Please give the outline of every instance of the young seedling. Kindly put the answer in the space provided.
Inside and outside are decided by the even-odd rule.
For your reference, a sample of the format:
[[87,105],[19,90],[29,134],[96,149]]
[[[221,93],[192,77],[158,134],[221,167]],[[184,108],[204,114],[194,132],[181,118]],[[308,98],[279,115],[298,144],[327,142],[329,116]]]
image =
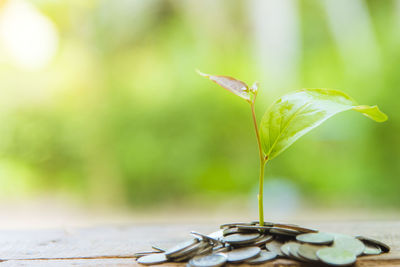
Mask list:
[[285,150],[299,138],[313,129],[332,116],[341,112],[349,110],[354,110],[377,122],[383,122],[387,120],[387,115],[380,111],[378,106],[358,105],[356,101],[346,94],[338,90],[328,89],[304,89],[286,94],[274,102],[265,113],[261,121],[260,126],[258,126],[255,114],[255,102],[258,90],[258,84],[255,82],[251,88],[244,82],[228,76],[212,75],[202,73],[198,71],[199,74],[213,81],[222,87],[237,95],[249,103],[252,115],[258,146],[260,161],[259,191],[258,195],[259,217],[259,222],[262,227],[264,223],[263,204],[263,192],[264,170],[265,166],[268,161],[273,159]]
[[[223,231],[214,232],[208,235],[197,233],[196,237],[201,236],[201,241],[196,238],[179,244],[164,252],[149,253],[138,253],[145,256],[139,257],[138,262],[146,265],[168,262],[176,262],[189,261],[188,266],[221,266],[228,262],[240,262],[256,264],[271,260],[278,256],[304,261],[297,256],[290,252],[293,248],[304,248],[303,252],[314,262],[319,262],[337,266],[347,266],[356,262],[356,257],[364,253],[367,245],[374,248],[370,254],[378,254],[383,251],[387,252],[391,249],[381,241],[357,239],[351,236],[340,234],[319,232],[316,230],[289,224],[282,224],[268,223],[268,226],[264,226],[263,204],[263,189],[264,169],[267,162],[281,153],[299,138],[332,116],[340,112],[348,110],[354,110],[376,121],[381,122],[387,120],[387,116],[379,110],[377,106],[358,105],[352,98],[340,91],[327,89],[305,89],[287,94],[276,100],[266,112],[258,126],[255,114],[255,102],[257,95],[257,82],[250,88],[246,83],[227,76],[210,75],[199,72],[202,76],[206,77],[240,97],[250,104],[251,111],[257,139],[260,159],[260,170],[258,202],[259,206],[259,225],[252,223],[225,224],[220,226]],[[317,245],[331,242],[335,239],[335,248]],[[293,240],[286,243],[278,240],[290,238]],[[270,251],[261,250],[259,246],[263,246]],[[220,248],[221,242],[229,245]],[[226,252],[222,254],[212,252]],[[285,253],[289,248],[289,253]]]

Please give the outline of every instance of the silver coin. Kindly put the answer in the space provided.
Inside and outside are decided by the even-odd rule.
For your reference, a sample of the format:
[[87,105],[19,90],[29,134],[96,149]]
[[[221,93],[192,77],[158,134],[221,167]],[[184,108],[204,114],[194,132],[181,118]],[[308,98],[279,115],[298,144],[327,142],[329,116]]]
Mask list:
[[221,266],[225,264],[227,260],[227,256],[220,253],[216,254],[212,254],[203,256],[197,256],[193,258],[189,261],[189,265],[193,267],[216,267]]
[[362,236],[356,236],[356,238],[364,242],[364,243],[368,243],[373,244],[379,246],[382,250],[384,252],[388,252],[390,251],[390,247],[386,244],[378,240],[373,239],[373,238]]
[[308,260],[302,257],[298,254],[298,250],[301,244],[296,242],[292,242],[294,243],[292,244],[289,251],[290,255],[292,258],[302,262],[307,262]]
[[247,230],[251,230],[264,231],[268,231],[274,227],[272,226],[266,226],[250,225],[238,225],[237,227],[238,229]]
[[193,239],[180,243],[173,247],[167,250],[166,249],[165,255],[168,257],[173,257],[177,254],[191,246],[192,246],[199,242],[199,240],[197,239]]
[[309,244],[305,243],[306,244],[301,244],[298,249],[297,252],[299,256],[310,261],[319,261],[318,256],[317,258],[316,252],[320,249],[327,247],[325,246]]
[[277,227],[274,226],[271,230],[270,228],[270,233],[273,234],[283,235],[290,236],[296,236],[302,233],[300,232],[295,230],[283,228]]
[[176,262],[185,262],[189,260],[195,256],[197,255],[194,253],[190,253],[192,254],[188,254],[177,258],[172,259],[168,259],[171,261]]
[[149,265],[158,264],[162,263],[167,262],[167,259],[165,253],[153,253],[155,254],[150,254],[146,256],[141,257],[136,261],[142,264]]
[[160,253],[159,251],[157,252],[153,251],[149,252],[151,251],[147,252],[140,252],[134,253],[133,257],[136,258],[142,257],[148,255],[156,253]]
[[262,246],[266,243],[272,241],[274,237],[271,235],[261,235],[259,238],[252,243],[252,246]]
[[172,259],[175,261],[183,261],[196,255],[197,252],[210,245],[206,242],[202,241],[203,242],[196,243],[191,246],[187,247],[184,249],[177,252],[172,255],[167,256],[168,259]]
[[276,227],[288,229],[300,232],[301,233],[314,233],[319,232],[318,230],[309,228],[302,227],[298,225],[294,224],[286,224],[278,223],[273,226]]
[[381,247],[376,245],[365,243],[365,248],[363,252],[363,255],[378,255],[382,253],[382,251]]
[[217,230],[219,231],[213,232],[207,235],[208,236],[215,239],[220,240],[223,238],[223,230]]
[[284,243],[279,240],[275,239],[265,244],[265,247],[268,251],[273,252],[280,256],[286,256],[282,253],[281,248],[281,247],[283,244]]
[[281,252],[286,256],[290,258],[290,246],[289,242],[284,244],[280,247]]
[[227,252],[231,250],[231,247],[229,246],[217,246],[219,247],[214,247],[213,250],[214,253]]
[[365,248],[365,247],[364,243],[360,241],[360,240],[348,235],[334,233],[335,239],[333,245],[335,247],[342,249],[347,250],[351,252],[355,255],[358,256],[362,254]]
[[246,259],[246,263],[251,264],[260,264],[271,260],[276,258],[277,256],[277,254],[273,252],[263,250],[262,249],[260,253],[257,257],[247,260]]
[[245,247],[237,249],[235,249],[227,253],[227,261],[230,262],[240,262],[257,257],[261,250],[259,247],[253,247]]
[[195,231],[191,231],[190,233],[195,236],[200,237],[202,240],[207,241],[214,243],[219,243],[222,241],[219,241],[219,240],[209,236],[199,233]]
[[317,251],[317,257],[324,263],[336,266],[346,266],[354,264],[356,261],[356,255],[351,252],[347,250],[336,247],[327,247],[321,249]]
[[184,254],[178,257],[174,258],[169,258],[170,261],[179,262],[183,262],[187,261],[196,256],[197,256],[197,251],[192,251],[192,252]]
[[220,225],[220,229],[230,228],[239,226],[240,225],[252,225],[249,223],[244,223],[241,222],[237,223],[229,223]]
[[238,233],[236,234],[232,234],[224,237],[223,240],[223,241],[228,243],[231,244],[247,244],[252,242],[256,240],[260,237],[260,234],[258,233]]
[[201,249],[195,253],[197,254],[195,255],[204,255],[211,254],[213,251],[213,247],[214,246],[210,245],[202,249]]
[[203,242],[198,243],[197,247],[190,250],[190,248],[184,251],[185,255],[187,256],[186,259],[189,259],[195,256],[200,255],[205,255],[210,248],[212,252],[212,249],[213,245],[207,242],[201,241]]
[[281,246],[281,252],[288,257],[296,260],[303,261],[303,259],[299,256],[297,252],[298,248],[300,245],[301,244],[293,241],[291,241],[286,243]]
[[155,246],[153,244],[152,248],[157,251],[161,252],[165,252],[165,249],[159,248],[161,247]]
[[[264,222],[263,226],[273,226],[276,225],[272,222]],[[259,221],[253,221],[249,224],[254,225],[258,225],[259,227],[259,224],[260,226]]]
[[223,230],[223,236],[226,236],[232,234],[241,233],[258,232],[258,230],[250,230],[235,228],[227,228]]
[[297,240],[304,243],[317,244],[330,244],[334,241],[335,237],[333,235],[326,233],[319,232],[317,233],[313,233],[301,234],[296,236],[296,240]]

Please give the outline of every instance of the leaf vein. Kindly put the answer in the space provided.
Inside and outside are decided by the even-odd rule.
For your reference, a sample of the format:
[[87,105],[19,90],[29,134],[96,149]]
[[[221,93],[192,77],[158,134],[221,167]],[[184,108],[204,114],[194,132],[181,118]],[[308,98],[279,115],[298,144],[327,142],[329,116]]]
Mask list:
[[267,155],[269,156],[271,153],[271,152],[280,138],[282,134],[287,128],[297,115],[307,107],[312,104],[312,102],[308,102],[302,106],[290,117],[288,121],[285,125],[282,131],[280,131],[272,146],[270,148]]

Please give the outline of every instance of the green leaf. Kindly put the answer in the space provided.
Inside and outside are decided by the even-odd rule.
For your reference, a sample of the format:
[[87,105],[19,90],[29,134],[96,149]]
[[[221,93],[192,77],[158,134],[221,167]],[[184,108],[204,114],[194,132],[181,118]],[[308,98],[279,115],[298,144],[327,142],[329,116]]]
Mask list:
[[338,113],[348,110],[354,110],[361,113],[367,117],[378,122],[382,122],[387,120],[387,115],[380,111],[377,106],[358,105],[351,97],[341,91],[328,89],[305,89],[290,93],[283,96],[273,103],[263,116],[260,127],[261,140],[264,152],[269,159],[273,159],[291,145],[299,138],[329,118]]
[[255,84],[250,90],[247,84],[242,81],[236,79],[228,76],[206,74],[199,71],[196,72],[202,76],[208,78],[222,87],[226,89],[244,99],[249,102],[251,102],[254,94],[255,94],[257,90],[257,85]]

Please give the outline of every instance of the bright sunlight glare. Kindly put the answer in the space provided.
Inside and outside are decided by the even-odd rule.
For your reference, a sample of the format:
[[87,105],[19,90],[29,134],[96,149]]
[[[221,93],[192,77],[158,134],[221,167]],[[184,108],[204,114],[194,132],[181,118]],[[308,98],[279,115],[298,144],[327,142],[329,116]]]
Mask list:
[[0,11],[0,41],[8,60],[9,60],[18,67],[29,70],[37,70],[45,67],[51,60],[57,51],[58,43],[58,33],[53,23],[36,8],[31,4],[25,1],[19,0],[9,0]]

